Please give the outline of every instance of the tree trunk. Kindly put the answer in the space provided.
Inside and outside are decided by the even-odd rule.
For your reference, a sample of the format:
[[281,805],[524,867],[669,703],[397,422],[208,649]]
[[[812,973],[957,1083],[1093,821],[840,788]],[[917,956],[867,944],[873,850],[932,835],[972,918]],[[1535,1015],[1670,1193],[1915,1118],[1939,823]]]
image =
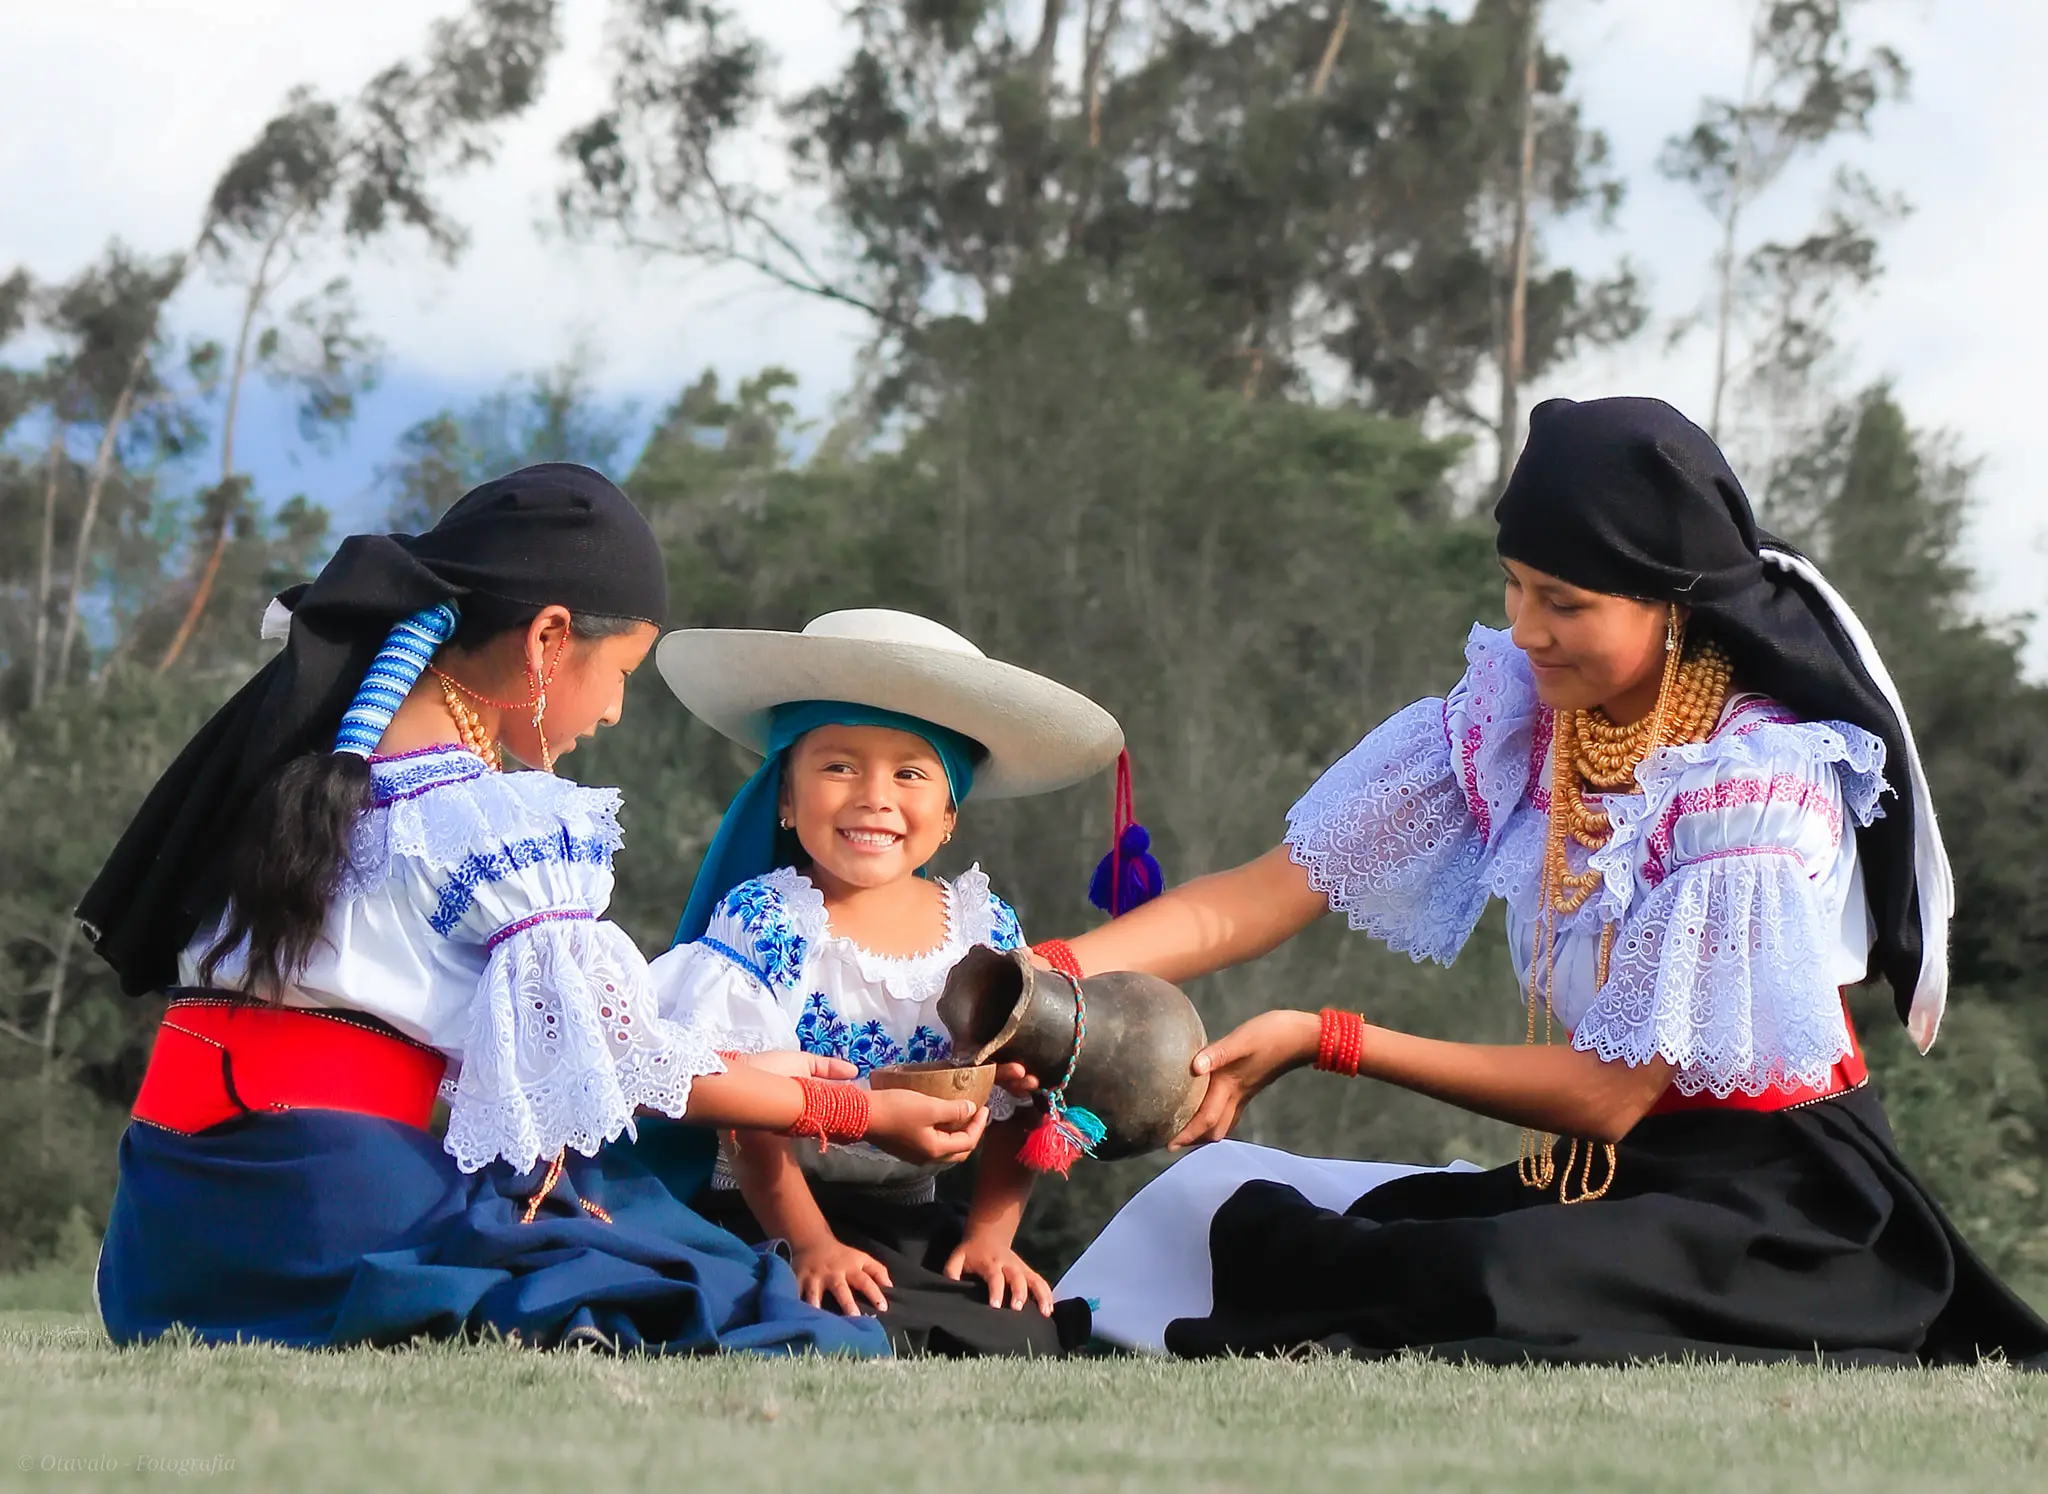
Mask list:
[[1031,53],[1029,62],[1041,99],[1049,94],[1053,65],[1055,58],[1058,34],[1063,23],[1067,0],[1043,0],[1043,4],[1039,35]]
[[42,1077],[45,1084],[52,1080],[56,1059],[56,1039],[60,1015],[64,1005],[69,963],[78,930],[77,921],[67,914],[64,919],[53,966],[40,1044]]
[[1090,148],[1099,148],[1101,140],[1100,88],[1108,45],[1120,22],[1121,0],[1107,0],[1101,23],[1097,27],[1095,0],[1090,0],[1084,23],[1085,48],[1083,74],[1083,84]]
[[194,584],[194,590],[178,626],[155,670],[160,675],[174,667],[195,631],[215,585],[231,533],[236,504],[231,486],[234,475],[234,454],[240,396],[246,375],[251,334],[269,292],[271,264],[294,219],[289,214],[269,240],[247,291],[231,372],[223,421],[220,487],[221,507],[210,548]]
[[1535,169],[1535,100],[1538,78],[1540,0],[1523,0],[1522,62],[1519,95],[1519,149],[1508,259],[1509,291],[1500,361],[1500,400],[1496,432],[1497,440],[1496,494],[1505,488],[1517,452],[1520,423],[1521,386],[1526,369],[1527,294],[1530,253],[1530,221]]
[[69,962],[78,930],[76,919],[66,915],[56,951],[40,1042],[41,1058],[40,1076],[41,1086],[39,1123],[41,1152],[47,1162],[51,1149],[53,1109],[58,1100],[55,1091],[56,1065],[56,1038],[59,1020],[64,1004]]
[[37,605],[33,647],[31,709],[40,707],[45,696],[49,677],[49,623],[54,581],[55,516],[61,474],[66,457],[67,423],[58,419],[54,425],[48,454],[37,584]]
[[1716,348],[1708,433],[1720,440],[1735,303],[1736,251],[1738,227],[1748,183],[1750,148],[1750,118],[1754,100],[1755,80],[1763,45],[1761,12],[1753,26],[1741,104],[1737,112],[1734,160],[1731,164],[1722,221],[1722,239],[1717,256],[1717,317]]
[[1325,91],[1347,33],[1353,7],[1351,0],[1347,0],[1340,9],[1326,43],[1311,84],[1310,98],[1320,98]]
[[69,660],[78,629],[93,531],[112,466],[119,435],[132,409],[134,398],[146,368],[154,332],[153,328],[141,340],[128,371],[128,375],[107,418],[89,481],[75,545],[66,614],[51,681],[52,685],[60,688],[69,673]]

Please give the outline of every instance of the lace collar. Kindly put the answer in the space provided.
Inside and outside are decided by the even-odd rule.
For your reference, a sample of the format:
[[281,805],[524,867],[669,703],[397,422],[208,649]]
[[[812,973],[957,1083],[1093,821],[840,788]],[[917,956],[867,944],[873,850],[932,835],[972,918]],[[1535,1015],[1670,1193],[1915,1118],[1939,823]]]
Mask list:
[[816,958],[836,958],[856,971],[862,982],[896,999],[921,1004],[935,999],[943,990],[946,977],[971,946],[990,941],[995,923],[993,899],[987,875],[976,865],[955,879],[933,878],[941,892],[945,933],[935,945],[919,953],[899,957],[874,952],[832,931],[822,892],[799,870],[781,867],[762,878],[779,894],[793,926]]

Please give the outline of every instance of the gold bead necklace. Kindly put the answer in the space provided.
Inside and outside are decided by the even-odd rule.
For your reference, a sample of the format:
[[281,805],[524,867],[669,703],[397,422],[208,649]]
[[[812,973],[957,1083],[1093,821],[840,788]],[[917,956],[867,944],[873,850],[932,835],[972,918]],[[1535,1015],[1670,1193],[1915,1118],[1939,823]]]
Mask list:
[[[1655,707],[1644,719],[1617,726],[1601,708],[1558,714],[1554,726],[1550,818],[1540,887],[1538,923],[1527,983],[1527,1043],[1537,1043],[1537,1010],[1541,1005],[1544,1045],[1553,1041],[1555,1022],[1553,999],[1559,918],[1577,913],[1600,888],[1603,875],[1592,865],[1577,873],[1570,868],[1569,847],[1575,840],[1588,854],[1602,849],[1613,835],[1606,809],[1588,802],[1587,791],[1640,793],[1636,771],[1654,749],[1706,740],[1720,720],[1731,685],[1732,664],[1724,650],[1708,639],[1687,651],[1676,607],[1667,624],[1665,663]],[[1616,1148],[1604,1143],[1605,1176],[1596,1189],[1591,1182],[1594,1146],[1572,1137],[1561,1173],[1554,1158],[1555,1136],[1525,1128],[1519,1148],[1518,1172],[1523,1185],[1545,1191],[1556,1182],[1562,1204],[1597,1199],[1606,1193],[1615,1175]],[[1606,984],[1615,934],[1615,924],[1603,921],[1595,971],[1595,992]],[[1571,1191],[1574,1168],[1581,1170],[1577,1193]]]
[[443,697],[445,706],[454,723],[463,747],[479,757],[494,771],[502,771],[502,749],[485,726],[480,716],[448,678],[436,670],[435,675]]

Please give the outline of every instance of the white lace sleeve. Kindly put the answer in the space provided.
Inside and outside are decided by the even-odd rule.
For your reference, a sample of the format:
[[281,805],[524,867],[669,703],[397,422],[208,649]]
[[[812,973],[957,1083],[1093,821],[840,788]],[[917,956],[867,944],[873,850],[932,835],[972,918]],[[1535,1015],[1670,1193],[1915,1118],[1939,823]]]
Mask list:
[[1876,812],[1882,744],[1849,726],[1794,724],[1666,753],[1639,774],[1646,792],[1631,804],[1616,800],[1615,834],[1598,858],[1609,884],[1635,887],[1617,938],[1608,981],[1573,1029],[1575,1047],[1635,1065],[1660,1056],[1673,1065],[1681,1093],[1746,1094],[1819,1083],[1852,1048],[1839,988],[1862,977],[1868,942],[1853,828]]
[[717,947],[701,942],[675,947],[651,962],[650,975],[659,1011],[666,1018],[697,1031],[717,1051],[744,1053],[793,1050],[800,1047],[794,1018],[754,972]]
[[351,875],[366,880],[403,865],[429,934],[482,960],[466,1015],[453,1025],[463,1033],[454,1074],[443,1086],[451,1109],[446,1148],[466,1172],[501,1159],[523,1171],[569,1147],[585,1154],[630,1131],[636,1107],[680,1117],[694,1077],[723,1070],[709,1043],[658,1014],[644,958],[623,931],[602,919],[612,888],[611,860],[620,840],[615,791],[587,789],[538,773],[475,773],[444,754],[399,763],[378,779],[379,801],[358,829]]
[[1420,701],[1391,717],[1323,775],[1289,814],[1288,846],[1316,889],[1357,928],[1416,958],[1451,963],[1469,937],[1488,899],[1487,865],[1511,814],[1527,790],[1540,711],[1525,660],[1503,633],[1476,628],[1467,649],[1468,672],[1448,699]]
[[694,1030],[660,1017],[644,959],[622,930],[583,911],[556,909],[531,913],[498,930],[479,985],[459,1073],[449,1088],[450,1121],[445,1145],[463,1171],[474,1171],[500,1158],[522,1171],[568,1147],[589,1156],[622,1134],[631,1134],[637,1107],[680,1118],[695,1077],[724,1071],[712,1045]]

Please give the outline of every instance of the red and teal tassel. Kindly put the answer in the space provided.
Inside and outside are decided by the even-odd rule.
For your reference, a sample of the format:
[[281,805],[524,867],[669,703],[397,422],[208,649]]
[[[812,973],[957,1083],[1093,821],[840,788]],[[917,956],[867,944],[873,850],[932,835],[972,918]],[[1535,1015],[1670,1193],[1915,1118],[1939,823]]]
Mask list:
[[1098,1117],[1083,1107],[1067,1107],[1056,1091],[1044,1096],[1045,1116],[1027,1137],[1018,1154],[1019,1160],[1032,1171],[1056,1173],[1062,1177],[1068,1176],[1072,1165],[1083,1156],[1091,1156],[1106,1136],[1106,1127]]
[[1163,872],[1157,860],[1150,853],[1150,832],[1135,820],[1129,754],[1126,750],[1118,757],[1112,850],[1095,868],[1088,894],[1092,905],[1114,916],[1131,911],[1163,892]]

